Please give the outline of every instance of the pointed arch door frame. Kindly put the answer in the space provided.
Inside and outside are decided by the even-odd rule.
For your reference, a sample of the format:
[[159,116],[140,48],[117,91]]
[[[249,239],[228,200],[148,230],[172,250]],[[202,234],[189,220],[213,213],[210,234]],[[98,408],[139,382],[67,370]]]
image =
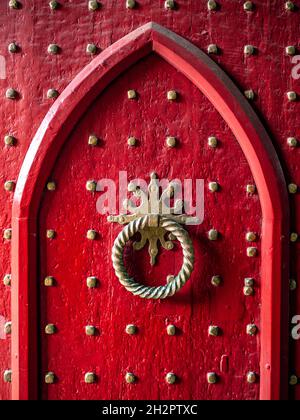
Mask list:
[[237,139],[247,159],[258,189],[262,210],[262,246],[261,259],[262,269],[261,276],[262,288],[261,329],[260,333],[261,347],[260,399],[275,399],[286,398],[288,379],[287,347],[288,339],[288,250],[289,220],[288,199],[285,180],[276,152],[266,131],[248,102],[231,80],[216,63],[195,46],[183,38],[155,23],[150,22],[132,32],[105,50],[77,75],[55,102],[41,124],[28,150],[19,175],[14,198],[12,214],[12,318],[13,325],[12,342],[12,399],[38,399],[38,336],[37,323],[38,309],[37,286],[39,281],[37,269],[38,235],[38,215],[43,189],[64,143],[76,123],[99,94],[119,75],[135,63],[152,52],[156,53],[177,69],[196,85],[211,102],[227,123]]

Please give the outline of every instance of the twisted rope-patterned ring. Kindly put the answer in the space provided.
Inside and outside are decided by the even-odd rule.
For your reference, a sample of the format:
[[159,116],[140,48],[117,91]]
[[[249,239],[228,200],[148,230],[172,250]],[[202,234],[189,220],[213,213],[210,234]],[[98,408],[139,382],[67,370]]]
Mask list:
[[126,244],[134,234],[148,226],[148,216],[143,216],[134,221],[130,222],[120,233],[116,239],[112,251],[112,260],[116,275],[119,279],[120,283],[129,291],[135,295],[147,299],[163,299],[172,296],[183,287],[190,277],[194,267],[194,249],[191,240],[187,231],[175,221],[170,218],[163,216],[160,217],[160,227],[173,234],[176,239],[180,242],[183,250],[183,264],[179,273],[171,280],[166,285],[157,287],[149,287],[136,282],[133,278],[130,278],[125,268],[123,260],[123,252]]

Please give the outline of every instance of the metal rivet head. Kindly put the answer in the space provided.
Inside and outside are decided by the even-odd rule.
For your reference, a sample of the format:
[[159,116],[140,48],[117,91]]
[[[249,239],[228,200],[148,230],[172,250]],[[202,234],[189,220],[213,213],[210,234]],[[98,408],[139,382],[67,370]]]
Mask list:
[[166,145],[170,148],[172,148],[176,147],[177,139],[174,137],[167,137],[166,141]]
[[257,379],[257,377],[256,373],[252,372],[248,372],[247,377],[247,382],[250,384],[256,383]]
[[207,4],[208,10],[211,11],[216,10],[218,6],[215,0],[209,0]]
[[175,90],[171,90],[167,92],[167,99],[170,101],[176,101],[178,97],[178,95],[176,91]]
[[219,287],[221,285],[222,281],[222,280],[221,276],[217,275],[214,275],[211,279],[211,284],[215,287]]
[[46,324],[45,330],[45,334],[50,335],[52,335],[56,333],[57,331],[56,326],[53,324],[48,324],[47,326]]
[[217,374],[213,372],[209,372],[208,374],[207,372],[207,382],[210,384],[216,384],[218,379]]
[[49,2],[49,6],[51,10],[57,10],[59,7],[59,3],[55,0],[53,0]]
[[18,93],[15,89],[11,88],[8,88],[6,92],[6,98],[8,99],[15,100],[19,98],[19,94]]
[[99,9],[100,7],[100,3],[99,5],[98,1],[94,0],[90,0],[88,3],[88,7],[89,11],[95,11]]
[[135,147],[137,144],[137,139],[134,137],[129,137],[127,141],[128,146],[133,147]]
[[131,91],[130,89],[127,93],[128,99],[133,100],[133,99],[137,99],[137,93],[136,91],[131,89]]
[[257,256],[258,252],[257,248],[255,247],[248,247],[247,250],[247,256],[249,257],[253,257]]
[[4,334],[9,335],[12,333],[12,322],[10,321],[8,322],[6,322],[4,326]]
[[56,233],[55,230],[51,229],[48,229],[46,232],[46,237],[49,239],[54,239],[56,237]]
[[295,279],[290,279],[290,289],[291,291],[295,291],[297,288],[297,283]]
[[52,372],[48,372],[45,376],[45,383],[48,384],[52,384],[54,383],[56,378],[54,373]]
[[92,180],[88,180],[90,181],[87,181],[86,186],[86,190],[92,192],[96,191],[97,186],[97,182]]
[[98,145],[99,141],[98,137],[94,135],[90,135],[88,141],[88,145],[92,146],[94,147]]
[[97,231],[93,230],[88,230],[86,235],[87,239],[91,240],[95,240],[97,237]]
[[9,7],[13,9],[19,9],[21,6],[22,5],[18,2],[20,1],[14,0],[10,0],[9,3]]
[[298,191],[298,186],[296,184],[292,183],[288,185],[288,189],[290,194],[296,194]]
[[244,285],[247,287],[253,287],[254,285],[254,279],[252,278],[245,278],[244,281]]
[[134,0],[127,0],[126,3],[126,8],[129,9],[134,9],[136,5],[136,1]]
[[5,229],[3,233],[3,238],[7,240],[11,240],[12,236],[12,229],[10,228],[6,229]]
[[245,296],[252,296],[254,294],[254,290],[253,287],[246,286],[243,288],[243,292]]
[[289,1],[288,0],[285,4],[285,9],[288,11],[293,11],[295,10],[295,6],[293,2]]
[[209,137],[208,139],[208,143],[209,147],[213,148],[217,148],[218,144],[218,141],[216,137]]
[[210,336],[217,337],[219,335],[220,331],[220,330],[218,326],[210,326],[208,330],[209,337]]
[[54,99],[58,98],[59,94],[59,92],[57,90],[53,89],[49,89],[47,92],[47,98],[50,99]]
[[294,137],[290,137],[287,139],[287,143],[289,147],[294,148],[298,146],[298,140]]
[[3,284],[6,286],[11,286],[11,274],[6,274],[3,279]]
[[257,236],[256,233],[252,232],[248,232],[246,235],[246,241],[251,242],[255,242],[257,240]]
[[249,194],[255,194],[256,192],[256,186],[253,184],[248,184],[246,187],[246,192]]
[[247,55],[254,55],[255,51],[255,47],[252,45],[248,45],[244,46],[244,54]]
[[287,46],[285,50],[287,55],[292,56],[294,56],[296,53],[296,47],[294,46]]
[[96,288],[98,283],[98,279],[96,277],[92,276],[91,276],[87,278],[86,283],[88,288]]
[[169,372],[165,377],[165,379],[166,383],[171,385],[176,383],[177,378],[175,374],[173,372]]
[[14,137],[10,135],[5,135],[4,140],[5,145],[9,146],[13,146],[15,145],[16,141],[15,137]]
[[126,372],[125,379],[126,383],[131,384],[135,383],[137,379],[135,375],[132,373],[128,372],[127,374]]
[[172,336],[176,335],[176,326],[174,325],[168,325],[166,331],[167,331],[167,335]]
[[293,233],[290,234],[290,241],[294,243],[298,241],[299,236],[298,233],[293,232]]
[[86,384],[94,384],[96,382],[97,378],[96,374],[92,372],[87,372],[84,377],[84,380]]
[[219,50],[217,45],[215,44],[210,44],[207,49],[208,54],[218,54]]
[[5,370],[3,374],[3,379],[5,383],[11,383],[12,381],[12,370]]
[[19,48],[18,46],[14,41],[12,44],[11,42],[8,46],[8,51],[13,54],[18,52]]
[[14,191],[16,183],[15,181],[9,180],[10,181],[6,181],[4,185],[4,189],[7,191]]
[[246,331],[247,335],[254,336],[256,335],[258,330],[256,325],[254,324],[249,324],[248,326],[247,324]]
[[48,277],[45,277],[44,281],[44,285],[47,287],[53,287],[55,285],[55,281],[54,277],[50,276],[46,276]]
[[244,93],[245,97],[249,100],[254,100],[255,98],[255,94],[253,90],[251,88],[250,90],[246,90]]
[[174,10],[176,6],[175,1],[173,0],[166,0],[164,5],[165,9],[170,10]]
[[219,189],[219,184],[216,182],[210,182],[209,185],[209,190],[212,192],[217,192]]
[[250,1],[246,1],[243,6],[244,10],[248,12],[253,10],[254,6],[252,2]]
[[89,325],[85,327],[85,332],[87,336],[95,336],[96,334],[96,327]]
[[94,44],[88,44],[86,48],[86,53],[89,54],[93,55],[97,54],[98,50],[98,47]]
[[55,191],[56,189],[56,183],[53,181],[51,181],[47,183],[47,187],[46,185],[48,191]]
[[135,335],[137,332],[137,327],[135,326],[136,325],[130,324],[126,326],[125,331],[128,335]]
[[297,93],[293,91],[288,91],[286,95],[287,95],[287,99],[291,102],[293,102],[297,100]]
[[55,55],[59,53],[59,46],[56,44],[51,44],[49,45],[47,50],[49,54]]
[[289,384],[292,386],[294,386],[298,384],[298,377],[295,375],[291,375],[289,380]]
[[219,235],[218,231],[215,229],[211,229],[208,233],[208,239],[212,241],[216,241],[218,239]]

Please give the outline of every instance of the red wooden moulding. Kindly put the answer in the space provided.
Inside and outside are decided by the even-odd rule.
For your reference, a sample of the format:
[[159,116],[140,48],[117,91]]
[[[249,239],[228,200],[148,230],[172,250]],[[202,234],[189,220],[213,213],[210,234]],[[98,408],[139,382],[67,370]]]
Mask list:
[[278,399],[287,397],[288,372],[287,353],[288,335],[288,253],[289,215],[286,185],[280,164],[270,139],[255,113],[245,98],[234,84],[220,68],[205,54],[189,42],[172,32],[155,23],[148,23],[123,38],[105,50],[77,75],[52,106],[33,139],[22,166],[16,189],[13,206],[12,271],[13,284],[12,289],[12,321],[14,325],[12,339],[12,368],[13,372],[12,395],[13,399],[38,399],[37,288],[37,243],[37,218],[42,192],[64,142],[81,115],[110,82],[136,62],[153,51],[159,55],[190,79],[207,97],[223,117],[236,137],[248,161],[256,183],[260,197],[263,217],[262,228],[262,256],[261,361],[261,399]]

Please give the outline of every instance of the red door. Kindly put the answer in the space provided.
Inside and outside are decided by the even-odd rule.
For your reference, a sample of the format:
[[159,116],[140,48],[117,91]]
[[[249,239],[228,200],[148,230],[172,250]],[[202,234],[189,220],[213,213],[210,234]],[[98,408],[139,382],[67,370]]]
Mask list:
[[[258,399],[268,386],[270,368],[273,361],[265,344],[263,325],[269,317],[262,293],[262,278],[269,271],[261,266],[265,251],[261,242],[267,229],[264,225],[257,174],[253,175],[238,138],[216,108],[187,74],[188,70],[181,72],[154,51],[136,58],[124,71],[115,71],[110,82],[73,121],[64,131],[69,133],[56,158],[50,149],[51,172],[45,174],[46,187],[41,198],[36,222],[39,253],[36,261],[38,284],[38,352],[39,356],[38,393],[44,399]],[[109,213],[99,214],[99,205],[103,192],[97,191],[92,181],[111,180],[116,186],[116,198],[119,203],[120,173],[127,173],[128,183],[137,178],[150,182],[150,174],[155,173],[161,179],[193,180],[193,204],[198,204],[202,194],[196,195],[196,181],[204,180],[204,219],[193,225],[178,225],[186,240],[190,239],[190,272],[185,276],[186,284],[172,296],[162,299],[148,299],[136,296],[118,280],[115,269],[123,259],[128,276],[147,287],[165,285],[168,277],[177,275],[182,266],[183,252],[180,242],[173,237],[174,249],[165,249],[159,242],[156,264],[152,265],[147,245],[138,251],[133,243],[148,234],[151,238],[159,236],[158,229],[152,227],[132,232],[114,265],[112,261],[112,249],[116,238],[126,226],[108,221]],[[270,366],[267,362],[261,370],[261,361],[270,358]],[[118,205],[115,214],[123,213]],[[261,186],[261,196],[267,194]],[[163,238],[167,238],[167,231],[163,231]]]

